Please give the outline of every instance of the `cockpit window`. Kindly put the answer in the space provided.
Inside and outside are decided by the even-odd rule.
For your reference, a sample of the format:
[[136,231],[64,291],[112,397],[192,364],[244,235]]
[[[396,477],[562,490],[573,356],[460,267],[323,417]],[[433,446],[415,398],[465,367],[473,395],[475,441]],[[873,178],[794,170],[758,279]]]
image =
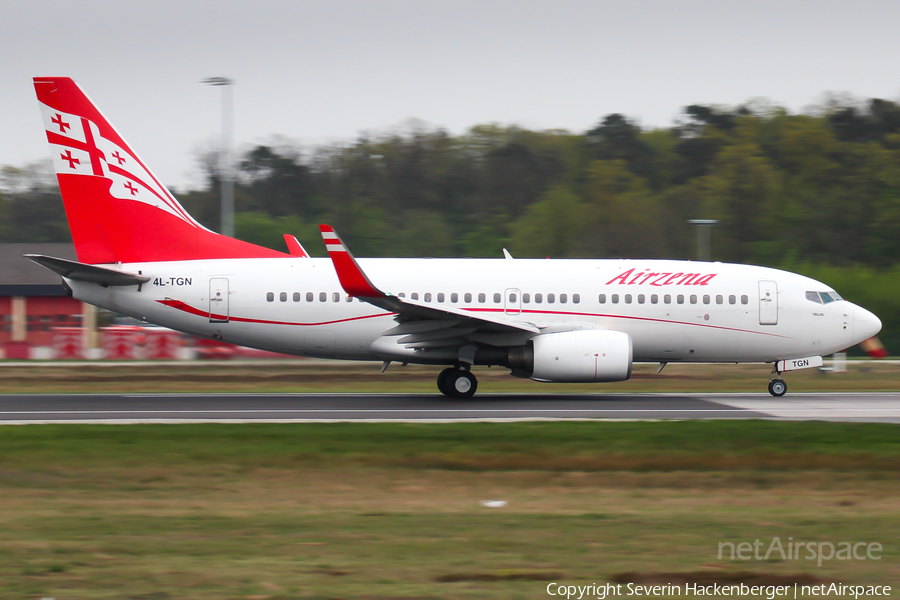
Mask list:
[[844,300],[843,298],[833,291],[827,292],[821,292],[807,291],[805,294],[807,300],[821,304],[827,304],[836,301]]

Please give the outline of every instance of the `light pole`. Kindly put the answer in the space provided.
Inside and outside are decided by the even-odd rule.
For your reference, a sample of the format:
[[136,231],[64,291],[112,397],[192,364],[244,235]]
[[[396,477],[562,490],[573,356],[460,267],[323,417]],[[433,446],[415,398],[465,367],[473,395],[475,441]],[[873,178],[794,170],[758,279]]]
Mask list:
[[234,195],[233,166],[231,158],[231,142],[233,123],[233,110],[232,87],[235,81],[227,77],[212,77],[200,81],[204,84],[222,87],[222,135],[220,157],[221,194],[221,234],[230,237],[234,237]]
[[716,219],[689,219],[688,223],[696,227],[697,231],[697,260],[706,261],[710,261],[710,229],[720,222]]

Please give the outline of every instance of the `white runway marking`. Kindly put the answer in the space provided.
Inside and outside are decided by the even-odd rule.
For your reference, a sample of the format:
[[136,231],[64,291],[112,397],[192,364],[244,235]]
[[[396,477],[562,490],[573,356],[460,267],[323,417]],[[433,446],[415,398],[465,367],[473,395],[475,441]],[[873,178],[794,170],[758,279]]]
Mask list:
[[733,407],[762,413],[781,418],[815,418],[840,419],[847,418],[890,419],[900,419],[900,401],[895,393],[884,397],[866,394],[860,399],[853,398],[847,394],[838,394],[825,398],[792,397],[776,398],[717,398],[717,403]]

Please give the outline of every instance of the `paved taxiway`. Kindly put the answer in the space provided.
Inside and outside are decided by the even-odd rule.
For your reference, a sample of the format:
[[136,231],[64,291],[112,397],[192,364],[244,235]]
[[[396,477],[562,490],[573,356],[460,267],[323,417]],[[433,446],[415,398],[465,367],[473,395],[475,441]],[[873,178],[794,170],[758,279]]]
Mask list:
[[592,419],[648,420],[671,419],[763,419],[900,422],[900,393],[794,393],[782,398],[773,398],[767,394],[608,394],[551,395],[483,394],[469,400],[452,400],[433,394],[144,394],[0,395],[0,424],[64,422],[125,423],[151,422],[307,422],[352,421],[401,421],[424,422]]

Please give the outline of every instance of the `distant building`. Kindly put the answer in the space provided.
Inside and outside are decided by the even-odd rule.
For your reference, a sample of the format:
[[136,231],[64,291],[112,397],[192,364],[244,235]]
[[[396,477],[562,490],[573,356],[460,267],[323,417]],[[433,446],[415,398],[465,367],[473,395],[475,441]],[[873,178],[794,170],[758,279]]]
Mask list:
[[40,254],[73,260],[77,259],[73,244],[51,243],[16,243],[12,244],[0,244],[0,349],[4,358],[50,358],[53,354],[51,350],[57,328],[89,326],[80,332],[80,344],[84,349],[95,345],[95,312],[94,308],[70,297],[59,276],[23,257],[27,253]]

